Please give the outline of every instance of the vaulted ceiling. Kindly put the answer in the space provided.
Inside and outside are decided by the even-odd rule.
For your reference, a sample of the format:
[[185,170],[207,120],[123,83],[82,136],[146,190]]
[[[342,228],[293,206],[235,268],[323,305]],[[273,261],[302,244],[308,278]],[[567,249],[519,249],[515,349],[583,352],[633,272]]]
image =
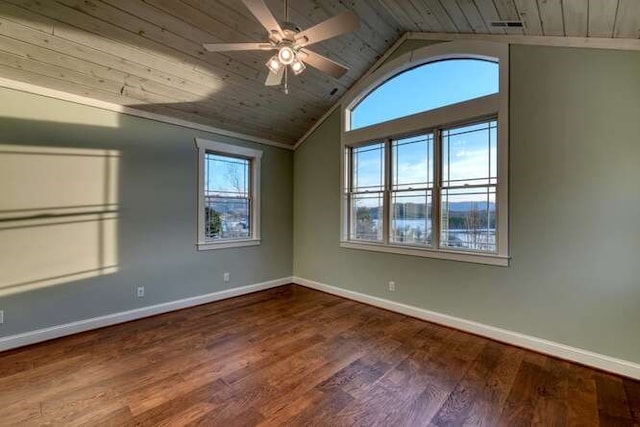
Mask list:
[[[0,2],[0,77],[20,81],[289,144],[295,143],[402,34],[408,31],[431,32],[640,38],[640,0],[290,0],[290,19],[304,29],[347,9],[353,9],[363,22],[357,32],[314,45],[314,51],[352,67],[339,81],[309,67],[303,75],[291,79],[288,96],[274,87],[265,87],[267,52],[205,53],[201,43],[263,41],[267,33],[239,0],[9,0]],[[523,20],[524,28],[499,28],[489,23],[500,20]],[[276,17],[284,17],[283,0],[265,0]]]

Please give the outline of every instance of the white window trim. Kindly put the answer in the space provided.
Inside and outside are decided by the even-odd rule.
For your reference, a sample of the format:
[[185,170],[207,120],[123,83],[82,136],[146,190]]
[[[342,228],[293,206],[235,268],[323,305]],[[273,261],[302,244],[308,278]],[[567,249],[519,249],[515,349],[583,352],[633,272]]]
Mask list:
[[[347,92],[342,105],[341,118],[341,178],[340,183],[341,207],[340,247],[348,248],[477,263],[502,266],[508,266],[510,262],[509,249],[509,209],[508,202],[509,180],[509,150],[508,146],[509,122],[509,44],[477,41],[452,41],[435,44],[406,53],[382,66]],[[345,194],[346,174],[345,152],[347,147],[352,147],[395,136],[461,124],[467,121],[497,116],[498,126],[498,184],[496,188],[497,254],[477,253],[442,249],[350,240],[348,234],[348,199]],[[350,130],[351,110],[368,94],[389,79],[409,69],[435,61],[458,58],[474,58],[499,62],[499,94],[491,95],[361,128]]]
[[[263,151],[199,138],[195,138],[195,143],[198,150],[198,191],[197,198],[198,202],[197,237],[197,250],[203,250],[232,248],[261,245],[260,225],[260,165]],[[217,240],[207,239],[204,232],[205,226],[205,217],[204,213],[205,207],[204,197],[205,183],[205,156],[206,152],[215,152],[224,155],[245,157],[251,160],[251,196],[252,200],[250,224],[251,230],[251,237],[243,239],[223,239]]]

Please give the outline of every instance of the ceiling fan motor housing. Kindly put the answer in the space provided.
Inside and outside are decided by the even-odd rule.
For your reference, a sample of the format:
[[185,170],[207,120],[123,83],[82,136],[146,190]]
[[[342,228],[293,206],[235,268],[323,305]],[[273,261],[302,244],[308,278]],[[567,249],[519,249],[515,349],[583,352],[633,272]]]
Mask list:
[[284,21],[281,26],[284,34],[284,37],[280,43],[291,46],[296,52],[300,47],[297,40],[296,42],[296,35],[302,31],[294,22]]
[[281,23],[282,34],[275,30],[271,31],[269,38],[273,45],[277,45],[283,43],[291,44],[291,45],[295,44],[295,35],[301,32],[301,28],[294,23],[289,21],[285,21]]
[[281,27],[283,31],[287,37],[291,34],[293,38],[297,33],[301,32],[301,28],[296,24],[292,22],[288,21],[285,21],[281,23]]

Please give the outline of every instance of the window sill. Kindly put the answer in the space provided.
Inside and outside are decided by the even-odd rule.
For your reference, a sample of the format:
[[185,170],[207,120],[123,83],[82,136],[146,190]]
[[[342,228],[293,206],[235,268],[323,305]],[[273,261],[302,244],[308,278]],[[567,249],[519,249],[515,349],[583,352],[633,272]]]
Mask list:
[[198,251],[209,250],[222,249],[242,247],[251,246],[256,246],[261,244],[261,239],[245,239],[241,240],[227,240],[215,241],[201,242],[197,243],[197,247]]
[[340,247],[345,248],[398,254],[431,258],[490,265],[508,267],[510,261],[510,257],[491,254],[484,254],[454,251],[448,250],[436,250],[397,245],[386,245],[374,243],[368,243],[349,241],[340,241]]

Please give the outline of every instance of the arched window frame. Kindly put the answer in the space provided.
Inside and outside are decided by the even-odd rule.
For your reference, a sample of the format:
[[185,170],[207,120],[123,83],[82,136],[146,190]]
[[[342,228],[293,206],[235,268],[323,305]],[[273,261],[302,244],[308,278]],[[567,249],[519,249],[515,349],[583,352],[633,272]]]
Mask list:
[[[509,266],[508,200],[509,156],[508,141],[509,125],[509,44],[474,41],[452,41],[434,44],[404,54],[390,61],[358,82],[344,97],[341,112],[341,195],[341,226],[340,245],[345,248],[359,249],[504,266]],[[433,248],[420,248],[389,244],[387,228],[383,243],[349,240],[349,212],[347,190],[348,165],[347,154],[349,148],[404,135],[409,135],[432,129],[468,123],[496,116],[498,124],[497,139],[498,183],[496,189],[496,236],[497,250],[495,254],[470,252]],[[408,70],[430,63],[450,59],[479,59],[499,63],[499,89],[498,93],[387,121],[351,130],[351,111],[367,96],[387,81]],[[384,211],[389,211],[387,199]]]

